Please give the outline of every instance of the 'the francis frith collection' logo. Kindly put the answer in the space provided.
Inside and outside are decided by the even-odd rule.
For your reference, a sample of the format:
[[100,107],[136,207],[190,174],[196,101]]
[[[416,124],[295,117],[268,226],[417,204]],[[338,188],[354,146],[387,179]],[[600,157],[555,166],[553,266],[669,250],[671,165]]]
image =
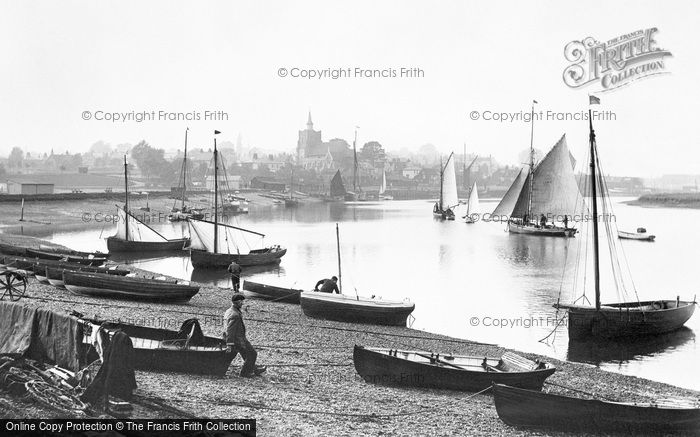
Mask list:
[[627,85],[636,80],[654,75],[667,73],[664,57],[672,55],[670,51],[658,47],[654,38],[658,28],[643,29],[614,38],[605,42],[600,42],[591,37],[568,43],[565,48],[565,57],[571,64],[563,71],[563,79],[566,85],[572,88],[578,88],[599,83],[603,91],[609,91]]

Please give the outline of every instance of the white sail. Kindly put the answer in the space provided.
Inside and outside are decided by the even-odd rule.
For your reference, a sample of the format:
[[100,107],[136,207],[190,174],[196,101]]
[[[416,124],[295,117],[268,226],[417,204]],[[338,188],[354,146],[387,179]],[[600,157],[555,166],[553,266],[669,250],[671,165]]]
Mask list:
[[457,206],[459,203],[457,191],[457,187],[454,160],[454,155],[451,154],[444,168],[442,179],[442,208],[443,210]]
[[[530,211],[530,218],[535,219],[543,214],[555,220],[562,220],[564,215],[572,216],[582,210],[583,199],[580,193],[574,172],[570,153],[567,146],[565,134],[563,135],[541,162],[537,166],[532,175],[528,175],[512,212],[512,217],[522,217]],[[530,199],[530,181],[532,177],[532,195]]]
[[498,220],[501,217],[508,217],[511,215],[521,191],[527,178],[527,172],[521,169],[517,176],[506,193],[492,213],[494,220]]
[[[167,239],[151,228],[147,225],[134,218],[131,214],[127,214],[122,208],[118,208],[118,216],[117,231],[115,235],[116,238],[129,241],[152,242],[159,242],[168,241]],[[128,221],[128,235],[127,232],[127,219]]]
[[477,186],[476,182],[474,182],[469,197],[467,205],[467,214],[479,213],[479,200]]
[[[240,230],[223,224],[218,224],[218,244],[216,253],[229,254],[248,254],[250,250],[249,240],[256,237]],[[215,226],[214,222],[195,220],[188,220],[191,241],[190,248],[214,253],[214,232]]]
[[381,184],[379,190],[379,194],[381,195],[385,193],[386,189],[386,175],[385,171],[383,171]]

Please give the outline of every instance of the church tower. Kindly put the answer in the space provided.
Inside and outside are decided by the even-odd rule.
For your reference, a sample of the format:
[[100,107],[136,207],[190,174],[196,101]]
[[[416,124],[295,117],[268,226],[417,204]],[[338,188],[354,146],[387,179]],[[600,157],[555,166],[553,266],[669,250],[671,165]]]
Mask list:
[[323,146],[321,131],[315,131],[313,128],[313,123],[311,113],[309,110],[306,128],[307,129],[299,131],[298,141],[296,154],[298,163],[302,162],[304,158],[317,154],[319,147]]

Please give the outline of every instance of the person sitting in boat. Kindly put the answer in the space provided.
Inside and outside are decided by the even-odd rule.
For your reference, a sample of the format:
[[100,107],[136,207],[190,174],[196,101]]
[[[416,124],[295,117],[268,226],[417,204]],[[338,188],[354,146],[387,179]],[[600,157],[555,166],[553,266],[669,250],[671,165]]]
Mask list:
[[[318,281],[313,291],[318,291],[326,293],[334,293],[341,294],[337,285],[338,279],[335,275],[330,279],[323,279]],[[319,290],[319,285],[321,287]]]
[[239,293],[234,293],[231,299],[232,303],[231,307],[227,309],[224,315],[224,324],[226,328],[223,334],[227,347],[227,352],[236,354],[240,354],[244,361],[243,365],[240,372],[240,377],[248,377],[259,376],[266,371],[266,366],[256,366],[257,352],[248,340],[246,336],[246,332],[241,311],[242,303],[245,298],[243,294]]
[[232,287],[235,293],[239,292],[240,287],[240,283],[241,271],[242,271],[241,266],[234,262],[233,262],[228,266],[228,271],[231,275]]

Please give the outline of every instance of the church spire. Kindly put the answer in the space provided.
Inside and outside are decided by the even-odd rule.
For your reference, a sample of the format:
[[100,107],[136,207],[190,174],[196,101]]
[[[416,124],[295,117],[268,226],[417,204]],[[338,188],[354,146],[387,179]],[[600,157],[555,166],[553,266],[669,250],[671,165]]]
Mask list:
[[313,130],[313,124],[310,110],[308,113],[307,128],[309,130]]

